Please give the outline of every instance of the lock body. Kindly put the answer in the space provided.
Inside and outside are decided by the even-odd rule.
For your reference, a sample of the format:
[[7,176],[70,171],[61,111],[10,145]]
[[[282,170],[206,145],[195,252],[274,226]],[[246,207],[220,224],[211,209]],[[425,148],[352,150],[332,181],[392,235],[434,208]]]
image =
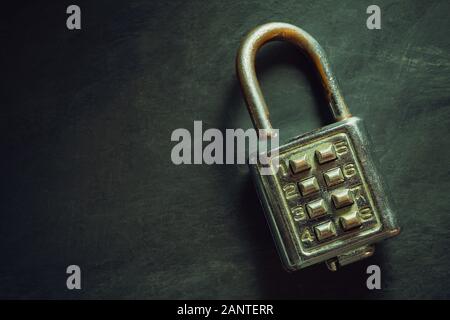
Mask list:
[[399,231],[395,218],[387,199],[385,189],[374,165],[370,152],[370,144],[361,120],[356,117],[350,117],[306,134],[298,136],[268,155],[269,164],[264,166],[265,171],[269,165],[272,175],[262,174],[263,164],[251,165],[251,170],[265,214],[282,260],[288,270],[297,270],[317,263],[326,261],[329,268],[334,271],[339,267],[369,256],[373,253],[372,245],[376,242],[397,235]]

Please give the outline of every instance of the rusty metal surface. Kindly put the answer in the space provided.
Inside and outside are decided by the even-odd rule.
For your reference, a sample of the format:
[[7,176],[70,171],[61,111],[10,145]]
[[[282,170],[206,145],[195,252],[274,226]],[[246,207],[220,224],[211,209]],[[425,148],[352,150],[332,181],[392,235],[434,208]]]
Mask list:
[[269,111],[256,76],[255,63],[255,58],[258,51],[262,46],[268,42],[277,40],[290,42],[299,48],[312,62],[321,79],[325,95],[332,111],[334,117],[337,121],[342,120],[351,116],[339,90],[337,83],[323,49],[315,39],[305,31],[300,28],[290,24],[277,22],[273,22],[258,26],[249,33],[242,42],[236,60],[237,73],[254,126],[259,129],[266,129],[269,133],[272,126],[269,119]]

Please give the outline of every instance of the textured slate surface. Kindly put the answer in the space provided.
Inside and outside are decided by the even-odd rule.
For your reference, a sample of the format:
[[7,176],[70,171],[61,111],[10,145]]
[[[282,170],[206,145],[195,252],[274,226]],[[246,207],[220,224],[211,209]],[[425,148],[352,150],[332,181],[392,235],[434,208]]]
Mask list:
[[[2,21],[2,135],[0,223],[0,298],[386,298],[450,298],[449,173],[449,85],[450,57],[448,1],[376,1],[382,10],[382,30],[370,31],[365,27],[367,2],[363,1],[297,1],[134,1],[77,1],[82,10],[82,31],[70,32],[65,27],[67,1],[14,5]],[[172,130],[182,127],[192,130],[194,120],[202,120],[205,128],[249,128],[251,124],[235,78],[234,59],[241,37],[254,26],[268,21],[284,21],[298,25],[312,34],[324,46],[353,114],[365,119],[382,172],[391,191],[403,232],[400,237],[377,246],[376,256],[331,274],[322,264],[291,275],[283,271],[245,166],[173,166],[170,160]],[[269,44],[258,55],[257,70],[272,113],[273,124],[280,127],[282,140],[332,121],[306,61],[288,44]],[[73,293],[65,289],[65,268],[70,264],[81,265],[83,290]],[[371,264],[381,265],[383,289],[374,293],[365,289],[366,267]]]

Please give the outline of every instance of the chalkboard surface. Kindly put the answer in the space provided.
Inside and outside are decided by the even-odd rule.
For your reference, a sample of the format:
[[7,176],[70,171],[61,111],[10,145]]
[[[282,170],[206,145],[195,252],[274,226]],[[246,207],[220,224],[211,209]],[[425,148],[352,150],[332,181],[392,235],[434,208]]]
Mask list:
[[[82,12],[82,30],[67,30],[66,25],[68,1],[23,2],[4,9],[7,16],[1,25],[2,43],[2,135],[0,223],[0,298],[208,298],[368,298],[450,298],[450,213],[449,209],[450,45],[448,34],[450,5],[449,1],[376,1],[381,9],[381,30],[369,30],[366,26],[368,2],[362,1],[76,1]],[[402,230],[401,236],[377,245],[375,256],[332,273],[322,264],[294,273],[286,273],[282,268],[247,169],[245,165],[174,165],[171,161],[171,132],[180,127],[192,131],[194,119],[203,121],[203,128],[251,128],[251,123],[235,76],[234,59],[241,39],[253,26],[272,21],[290,22],[306,30],[323,45],[353,115],[363,118],[373,141],[373,150],[391,193]],[[265,46],[257,57],[257,70],[275,127],[281,128],[281,141],[332,122],[311,65],[290,44],[272,43]],[[81,266],[82,290],[66,289],[66,267],[73,264]],[[368,291],[366,267],[373,264],[381,266],[382,290]]]

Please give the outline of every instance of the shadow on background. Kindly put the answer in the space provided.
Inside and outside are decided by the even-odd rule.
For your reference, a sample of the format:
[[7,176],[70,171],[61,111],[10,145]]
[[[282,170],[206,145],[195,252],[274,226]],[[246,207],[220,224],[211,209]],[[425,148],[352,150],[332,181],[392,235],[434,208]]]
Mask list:
[[[283,269],[267,224],[253,183],[249,175],[241,190],[240,207],[243,213],[239,215],[242,224],[249,226],[250,232],[247,236],[248,240],[256,244],[258,249],[253,251],[249,258],[256,267],[258,283],[260,287],[261,298],[281,299],[286,298],[298,299],[319,298],[359,298],[378,297],[377,293],[369,291],[366,286],[367,275],[365,270],[369,264],[376,264],[383,270],[384,257],[381,250],[375,252],[374,256],[364,261],[358,262],[343,268],[337,272],[329,272],[324,263],[309,267],[298,272],[290,273]],[[288,66],[297,70],[298,81],[308,81],[314,98],[314,104],[313,108],[322,125],[326,125],[334,121],[324,96],[320,80],[310,62],[292,45],[280,42],[276,42],[265,46],[257,56],[257,63],[256,70],[263,88],[266,73],[281,66]],[[243,98],[237,79],[229,89],[229,95],[223,109],[227,115],[231,114],[235,115],[240,114],[239,110],[228,111],[229,108],[242,107]],[[224,128],[237,128],[239,120],[225,115],[222,119],[227,119]],[[282,118],[282,110],[276,110],[279,106],[275,106],[266,99],[273,118]],[[300,99],[298,105],[282,106],[286,108],[299,108],[299,113],[312,110],[311,106],[302,109],[302,94],[297,93]],[[285,143],[290,137],[284,136],[280,144]],[[292,126],[299,127],[297,121],[293,121]],[[276,122],[272,121],[272,126],[277,127]],[[303,130],[296,134],[304,133]]]

